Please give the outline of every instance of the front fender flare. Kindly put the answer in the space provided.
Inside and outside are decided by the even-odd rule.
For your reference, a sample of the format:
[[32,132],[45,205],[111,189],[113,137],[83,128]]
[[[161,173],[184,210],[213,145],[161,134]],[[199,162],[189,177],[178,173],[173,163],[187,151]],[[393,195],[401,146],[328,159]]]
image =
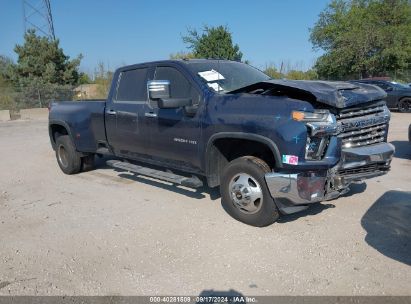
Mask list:
[[212,148],[214,142],[218,139],[242,139],[254,141],[261,143],[265,145],[272,151],[274,157],[276,168],[282,168],[281,158],[279,150],[276,144],[270,139],[264,136],[256,134],[243,132],[220,132],[212,135],[209,139],[207,143],[205,157],[205,167],[204,165],[206,175],[210,186],[216,185],[216,182],[213,182],[214,178],[212,176],[212,164],[213,160],[211,156]]

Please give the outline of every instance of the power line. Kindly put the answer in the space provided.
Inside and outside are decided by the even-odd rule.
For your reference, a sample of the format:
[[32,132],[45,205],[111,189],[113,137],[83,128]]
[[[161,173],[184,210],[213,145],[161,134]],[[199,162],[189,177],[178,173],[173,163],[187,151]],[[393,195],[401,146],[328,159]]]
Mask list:
[[38,32],[48,37],[52,40],[55,40],[55,36],[53,20],[51,7],[50,0],[22,0],[23,8],[23,15],[24,29],[26,33],[30,29],[34,29]]

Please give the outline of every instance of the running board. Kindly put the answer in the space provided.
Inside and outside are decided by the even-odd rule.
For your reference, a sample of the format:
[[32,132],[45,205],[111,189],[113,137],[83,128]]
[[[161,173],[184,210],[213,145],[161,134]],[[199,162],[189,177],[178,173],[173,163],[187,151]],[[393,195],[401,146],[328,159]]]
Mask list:
[[178,175],[172,173],[140,166],[126,162],[115,160],[108,160],[106,163],[108,166],[119,169],[154,178],[192,188],[198,188],[203,186],[202,182],[199,178],[195,176],[189,177]]

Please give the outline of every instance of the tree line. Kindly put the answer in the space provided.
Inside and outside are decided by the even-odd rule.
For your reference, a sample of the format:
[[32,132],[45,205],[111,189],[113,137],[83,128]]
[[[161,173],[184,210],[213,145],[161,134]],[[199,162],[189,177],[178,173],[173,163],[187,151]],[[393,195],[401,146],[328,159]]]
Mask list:
[[324,79],[350,79],[383,76],[389,76],[399,80],[410,81],[411,59],[411,2],[407,0],[333,0],[320,15],[314,26],[310,31],[310,39],[314,48],[323,50],[324,54],[319,57],[314,67],[320,77]]
[[[311,69],[304,70],[289,66],[284,68],[269,64],[262,70],[271,77],[277,78],[311,80],[315,79],[336,80],[344,80],[380,76],[388,76],[396,80],[411,82],[411,3],[406,0],[332,0],[320,14],[310,33],[310,40],[315,50],[322,50],[323,54],[316,61]],[[16,109],[26,107],[45,106],[49,100],[70,100],[75,98],[74,87],[83,84],[92,84],[96,86],[93,98],[105,98],[109,89],[113,73],[101,63],[97,67],[93,79],[88,75],[79,71],[82,54],[71,60],[59,45],[59,40],[51,40],[45,37],[38,36],[34,30],[30,30],[25,33],[23,45],[15,45],[14,51],[17,55],[16,63],[4,56],[0,56],[0,109]],[[204,26],[201,30],[189,29],[181,39],[188,48],[188,52],[178,52],[170,55],[170,59],[212,58],[233,60],[250,63],[244,59],[239,45],[233,42],[232,34],[227,26]]]

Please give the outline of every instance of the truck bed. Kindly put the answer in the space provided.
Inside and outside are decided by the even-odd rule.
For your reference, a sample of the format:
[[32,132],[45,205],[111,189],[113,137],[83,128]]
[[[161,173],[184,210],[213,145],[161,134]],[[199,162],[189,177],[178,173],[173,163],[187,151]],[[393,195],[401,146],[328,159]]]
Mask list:
[[78,150],[84,152],[94,152],[97,150],[99,142],[106,142],[106,138],[104,120],[104,116],[106,100],[89,100],[85,101],[71,101],[55,102],[50,105],[49,122],[68,124],[70,130],[75,130],[75,134],[69,134],[74,142]]

